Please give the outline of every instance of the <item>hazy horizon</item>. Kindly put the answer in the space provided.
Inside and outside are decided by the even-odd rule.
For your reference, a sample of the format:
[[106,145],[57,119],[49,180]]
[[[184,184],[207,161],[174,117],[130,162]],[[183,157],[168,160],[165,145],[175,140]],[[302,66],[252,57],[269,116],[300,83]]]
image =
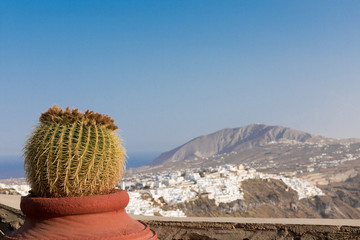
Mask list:
[[37,122],[40,114],[55,104],[63,108],[67,106],[84,111],[88,109],[107,114],[115,120],[128,152],[162,152],[170,150],[196,137],[226,128],[240,127],[255,123],[288,127],[314,134],[334,138],[360,138],[360,80],[360,1],[354,1],[225,1],[83,1],[36,1],[22,2],[6,0],[0,2],[0,112],[0,155],[19,155],[26,139]]
[[[9,156],[0,156],[0,179],[5,179],[10,177],[15,178],[24,177],[25,172],[24,167],[23,157],[18,155],[11,155]],[[127,153],[128,157],[127,158],[126,167],[127,169],[131,168],[135,168],[143,166],[150,164],[153,160],[162,153],[156,152],[133,152],[131,153]]]

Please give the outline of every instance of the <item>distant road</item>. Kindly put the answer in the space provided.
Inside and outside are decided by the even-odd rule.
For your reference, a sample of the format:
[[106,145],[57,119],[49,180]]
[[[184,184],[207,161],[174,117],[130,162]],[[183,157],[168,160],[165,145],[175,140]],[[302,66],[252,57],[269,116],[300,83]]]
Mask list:
[[[244,223],[269,224],[290,224],[313,225],[321,225],[344,226],[355,226],[360,227],[360,219],[317,219],[295,218],[245,218],[223,217],[218,217],[214,218],[208,217],[196,217],[176,218],[172,218],[152,216],[131,215],[131,217],[137,220],[154,221],[161,221],[184,222],[221,222]],[[10,195],[0,194],[0,203],[11,207],[16,209],[20,209],[20,205],[21,195]]]

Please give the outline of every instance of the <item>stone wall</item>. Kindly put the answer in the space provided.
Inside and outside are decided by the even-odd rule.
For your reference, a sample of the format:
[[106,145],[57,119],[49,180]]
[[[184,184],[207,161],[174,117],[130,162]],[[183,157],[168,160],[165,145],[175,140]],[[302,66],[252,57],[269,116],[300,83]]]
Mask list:
[[[267,222],[262,219],[226,218],[190,218],[176,219],[156,217],[131,216],[134,218],[147,223],[154,230],[158,233],[159,239],[164,240],[230,240],[246,240],[289,239],[298,240],[328,239],[332,240],[345,239],[360,239],[360,220],[333,220],[311,219],[313,220],[285,219],[281,220],[277,219],[268,219]],[[24,220],[24,216],[20,211],[4,205],[0,205],[0,240],[3,235],[16,229],[22,225]]]
[[7,206],[2,204],[0,204],[0,239],[2,239],[2,236],[7,233],[12,231],[20,227],[24,222],[24,218],[25,218],[21,211]]
[[236,240],[248,240],[252,239],[256,240],[279,239],[309,240],[318,239],[327,239],[331,240],[348,239],[360,239],[360,227],[348,226],[309,225],[288,224],[269,224],[247,223],[206,222],[192,222],[156,221],[146,220],[145,222],[149,224],[153,230],[154,230],[158,233],[159,239],[166,240]]

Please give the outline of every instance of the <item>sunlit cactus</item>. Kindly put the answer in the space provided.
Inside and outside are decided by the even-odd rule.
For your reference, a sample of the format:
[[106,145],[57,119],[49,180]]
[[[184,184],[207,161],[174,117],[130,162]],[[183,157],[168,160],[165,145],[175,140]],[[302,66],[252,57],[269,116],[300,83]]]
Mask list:
[[65,111],[55,105],[40,116],[40,122],[36,127],[28,140],[24,149],[25,165],[26,174],[34,195],[44,197],[59,197],[86,196],[102,194],[107,194],[114,188],[124,169],[126,154],[115,131],[117,127],[108,115],[104,115],[88,110],[84,113],[79,112],[78,109],[71,110],[67,107]]

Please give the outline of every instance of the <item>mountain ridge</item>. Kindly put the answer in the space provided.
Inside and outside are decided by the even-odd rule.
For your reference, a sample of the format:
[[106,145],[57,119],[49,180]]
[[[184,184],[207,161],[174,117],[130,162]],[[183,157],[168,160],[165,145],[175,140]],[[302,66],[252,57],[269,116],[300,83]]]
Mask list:
[[[155,166],[170,161],[178,161],[191,160],[197,158],[204,158],[217,154],[228,153],[234,151],[240,151],[253,148],[254,147],[274,141],[287,140],[301,142],[324,142],[347,141],[343,139],[338,140],[308,133],[295,129],[279,126],[274,126],[262,124],[252,124],[244,127],[234,128],[225,128],[215,132],[197,137],[176,148],[163,153],[150,164],[150,166]],[[359,142],[360,139],[348,139],[348,141],[355,142]]]

